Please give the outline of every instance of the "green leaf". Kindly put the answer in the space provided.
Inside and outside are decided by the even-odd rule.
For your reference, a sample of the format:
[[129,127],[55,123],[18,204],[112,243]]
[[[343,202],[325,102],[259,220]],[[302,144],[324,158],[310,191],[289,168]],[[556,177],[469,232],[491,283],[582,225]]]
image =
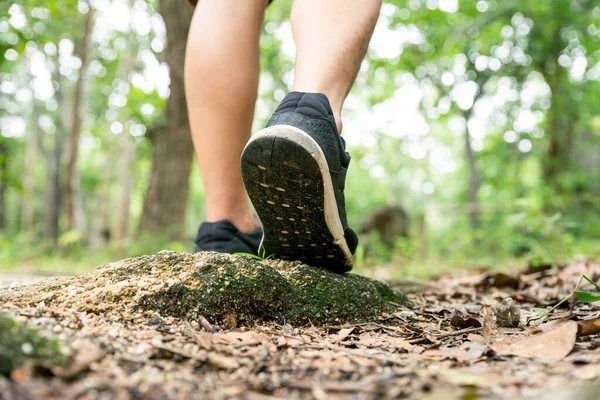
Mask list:
[[590,303],[600,301],[600,294],[583,291],[576,291],[577,296],[579,301],[585,303]]

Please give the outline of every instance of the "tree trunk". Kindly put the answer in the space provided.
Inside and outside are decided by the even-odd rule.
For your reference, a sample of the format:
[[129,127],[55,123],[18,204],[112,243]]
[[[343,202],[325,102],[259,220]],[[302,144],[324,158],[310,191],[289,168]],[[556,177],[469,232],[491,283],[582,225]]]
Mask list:
[[83,34],[77,48],[76,55],[81,61],[81,66],[79,72],[79,76],[75,86],[73,99],[71,120],[70,127],[71,133],[69,141],[69,150],[66,174],[65,197],[65,211],[67,219],[67,229],[70,230],[81,228],[77,222],[77,215],[76,211],[77,201],[76,199],[79,191],[79,176],[76,172],[82,120],[81,111],[86,74],[89,63],[89,46],[93,29],[93,24],[94,12],[91,8],[86,15]]
[[23,177],[22,181],[23,191],[21,198],[21,230],[26,233],[33,232],[35,209],[34,203],[35,195],[35,178],[34,174],[38,156],[37,136],[41,134],[37,120],[39,116],[37,108],[34,101],[28,125],[29,135],[26,141],[25,158],[23,168]]
[[59,227],[59,216],[61,196],[60,173],[60,160],[62,155],[63,145],[61,135],[55,133],[55,142],[52,151],[48,152],[46,160],[47,165],[48,179],[47,197],[46,202],[45,218],[44,237],[51,243],[54,248],[58,247]]
[[578,107],[574,89],[570,81],[567,69],[559,65],[558,60],[566,44],[561,36],[562,28],[565,24],[564,15],[559,12],[559,3],[555,3],[558,20],[554,22],[555,27],[551,43],[542,72],[547,83],[551,90],[551,106],[548,112],[548,123],[545,128],[545,135],[548,141],[546,156],[542,160],[542,171],[544,183],[558,192],[562,192],[559,176],[563,171],[567,171],[571,164],[570,160],[575,134],[575,127],[580,117],[580,107]]
[[560,190],[559,184],[556,179],[560,172],[568,170],[570,166],[570,156],[573,146],[574,128],[577,124],[579,117],[577,110],[576,99],[570,95],[568,76],[566,70],[558,65],[555,72],[546,76],[547,83],[550,87],[552,95],[552,104],[548,112],[549,116],[547,125],[545,131],[548,138],[548,145],[545,158],[543,160],[543,174],[544,182],[554,188]]
[[140,223],[140,232],[157,234],[164,233],[174,238],[183,238],[186,208],[188,195],[190,170],[193,156],[193,150],[184,91],[183,72],[187,36],[193,10],[179,0],[160,0],[160,12],[166,25],[167,41],[165,56],[170,68],[170,96],[167,102],[166,111],[167,126],[163,127],[156,127],[149,133],[153,148],[151,174]]
[[[98,194],[95,200],[95,211],[92,217],[91,224],[92,228],[89,242],[91,247],[96,249],[106,247],[112,239],[111,224],[112,210],[111,185],[115,178],[115,174],[116,166],[111,157],[106,157],[101,178],[103,182],[97,192]],[[103,150],[106,154],[113,154],[114,150],[110,141],[106,141]]]
[[479,171],[477,166],[475,154],[471,144],[471,137],[468,126],[468,122],[470,117],[470,112],[466,112],[464,115],[466,123],[464,138],[465,152],[469,169],[469,185],[468,198],[469,202],[468,207],[468,212],[470,224],[472,229],[475,230],[478,228],[480,223],[479,218],[479,214],[478,191],[481,183]]
[[119,204],[117,208],[117,217],[116,226],[114,232],[114,241],[121,242],[127,239],[129,235],[130,210],[131,196],[134,183],[134,176],[132,170],[135,158],[135,144],[127,129],[124,129],[120,136],[119,165]]
[[[128,121],[130,118],[130,113],[128,108],[123,107],[120,112],[119,118],[124,127],[123,131],[120,135],[119,146],[119,162],[118,166],[119,176],[119,197],[116,215],[116,220],[114,224],[113,237],[116,242],[124,242],[129,236],[130,208],[132,192],[134,183],[134,175],[132,170],[135,160],[135,143],[129,131],[130,124]],[[131,49],[124,58],[121,67],[121,75],[125,80],[135,68],[135,56],[137,53],[137,45],[135,37],[129,37],[129,46],[127,47]]]
[[7,185],[6,182],[7,178],[6,176],[7,172],[8,158],[8,149],[6,144],[2,142],[2,138],[0,136],[0,234],[2,234],[5,227],[6,207],[6,189]]

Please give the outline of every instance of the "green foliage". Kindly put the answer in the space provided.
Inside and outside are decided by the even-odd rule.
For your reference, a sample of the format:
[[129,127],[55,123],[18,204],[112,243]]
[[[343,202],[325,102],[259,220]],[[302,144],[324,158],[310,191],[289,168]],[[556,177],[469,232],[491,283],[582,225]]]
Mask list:
[[585,303],[591,303],[600,301],[600,294],[582,291],[576,291],[575,293],[577,296],[578,301]]
[[262,247],[262,251],[257,255],[255,254],[243,253],[244,252],[235,253],[235,255],[240,256],[244,256],[249,257],[255,260],[262,261],[270,259],[274,257],[273,253],[270,255],[266,255],[266,249]]
[[591,303],[595,302],[600,301],[600,294],[584,291],[579,290],[581,284],[585,281],[590,284],[594,286],[598,290],[600,290],[600,285],[599,285],[591,279],[584,275],[580,279],[571,293],[555,305],[549,310],[543,313],[539,316],[535,318],[528,319],[527,324],[540,319],[547,320],[552,312],[558,308],[563,304],[575,297],[579,301],[586,303]]

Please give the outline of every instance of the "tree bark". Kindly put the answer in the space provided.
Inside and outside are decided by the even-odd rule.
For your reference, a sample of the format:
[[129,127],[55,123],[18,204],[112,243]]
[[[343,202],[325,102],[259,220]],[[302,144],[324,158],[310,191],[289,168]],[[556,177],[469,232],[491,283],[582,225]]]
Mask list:
[[130,212],[131,196],[134,183],[134,176],[132,170],[135,158],[135,144],[127,129],[124,129],[120,138],[119,161],[119,202],[117,209],[117,219],[114,234],[114,241],[121,242],[125,240],[129,237],[129,228]]
[[2,142],[2,138],[0,136],[0,234],[2,234],[4,230],[5,226],[6,208],[6,188],[7,186],[6,181],[6,177],[8,161],[8,149],[6,144]]
[[23,191],[21,199],[22,204],[21,209],[21,230],[27,234],[33,231],[35,211],[34,202],[35,180],[34,173],[35,167],[38,157],[38,146],[36,145],[37,137],[41,135],[39,126],[37,120],[39,116],[35,100],[31,112],[28,125],[29,135],[26,142],[25,157],[23,168],[23,180],[22,178]]
[[[91,222],[91,228],[89,243],[91,247],[97,249],[106,247],[112,239],[111,225],[111,221],[113,206],[111,196],[111,186],[115,179],[116,166],[111,157],[106,157],[101,178],[102,182],[98,191],[98,195],[94,201],[95,207]],[[103,149],[106,154],[112,154],[115,150],[109,140],[103,144]]]
[[576,90],[571,83],[568,74],[568,70],[557,63],[566,43],[561,36],[562,27],[565,27],[564,15],[560,13],[560,9],[557,2],[555,11],[558,18],[554,23],[554,30],[550,48],[544,63],[542,73],[551,90],[551,106],[548,112],[548,123],[545,128],[545,135],[548,141],[546,156],[542,161],[542,174],[545,183],[558,192],[562,192],[559,176],[561,172],[569,170],[571,163],[571,155],[573,147],[575,134],[575,127],[580,117],[580,108],[574,95]]
[[60,161],[63,150],[62,136],[56,133],[54,147],[48,154],[46,159],[48,176],[48,184],[46,204],[45,217],[44,237],[49,241],[55,249],[58,245],[59,229],[59,216],[61,197],[60,170]]
[[165,57],[170,69],[170,94],[166,108],[167,126],[152,128],[149,134],[153,149],[152,167],[149,185],[146,195],[140,225],[140,233],[166,234],[173,238],[183,238],[186,208],[193,151],[185,97],[183,75],[186,41],[193,10],[179,0],[160,0],[160,12],[166,25],[167,41]]
[[[119,117],[124,127],[123,131],[120,135],[119,146],[119,162],[118,166],[119,176],[119,196],[116,217],[116,221],[114,221],[113,239],[117,242],[124,242],[129,236],[130,208],[132,192],[134,183],[134,175],[132,170],[135,160],[135,143],[129,131],[130,124],[128,121],[130,118],[130,112],[128,108],[123,107],[120,112]],[[121,67],[121,76],[126,80],[131,72],[135,70],[135,56],[137,52],[136,38],[130,36],[128,48],[132,49],[124,58]]]
[[66,174],[65,197],[65,211],[67,219],[67,230],[78,229],[76,210],[76,200],[79,190],[79,176],[76,172],[82,120],[81,113],[86,74],[89,63],[89,48],[93,27],[94,10],[90,9],[86,15],[83,34],[78,45],[76,53],[77,57],[81,60],[81,66],[79,72],[79,76],[75,86],[73,98],[72,111],[70,127],[71,133],[69,141],[69,150]]
[[475,154],[471,144],[471,137],[468,126],[471,112],[469,111],[464,113],[466,124],[464,137],[465,155],[466,156],[469,169],[469,183],[468,198],[469,202],[468,211],[469,219],[471,227],[474,231],[478,228],[480,223],[479,218],[479,213],[478,192],[481,184],[479,171],[477,166]]
[[44,145],[44,136],[41,132],[37,132],[37,142],[39,151],[43,154],[46,163],[47,179],[46,196],[44,216],[44,223],[43,238],[52,245],[55,250],[58,246],[58,239],[60,234],[59,221],[63,191],[61,184],[61,161],[63,156],[65,137],[68,115],[67,105],[68,101],[65,95],[64,87],[66,86],[63,79],[56,68],[53,74],[53,81],[58,83],[58,88],[56,92],[56,96],[59,105],[58,108],[59,112],[55,120],[56,126],[56,132],[50,136],[53,143],[48,150]]
[[548,118],[549,122],[545,130],[548,137],[548,145],[545,158],[543,160],[543,174],[544,182],[554,188],[560,190],[556,177],[562,171],[568,170],[570,166],[570,155],[572,151],[575,133],[574,128],[577,124],[580,114],[571,110],[577,110],[577,101],[574,97],[569,95],[569,84],[567,72],[564,68],[557,66],[553,74],[549,74],[545,77],[552,93],[552,104],[548,112],[549,116]]

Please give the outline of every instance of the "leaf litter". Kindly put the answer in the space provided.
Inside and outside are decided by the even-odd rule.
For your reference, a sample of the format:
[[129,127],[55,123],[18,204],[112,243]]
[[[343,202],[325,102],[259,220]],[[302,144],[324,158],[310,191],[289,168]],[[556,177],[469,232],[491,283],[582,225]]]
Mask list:
[[[330,399],[341,398],[431,398],[455,399],[464,398],[558,398],[596,398],[600,385],[600,306],[592,301],[597,296],[594,285],[586,281],[575,289],[575,284],[584,275],[595,283],[600,275],[600,263],[580,259],[568,266],[526,270],[519,274],[481,274],[439,277],[408,296],[413,305],[380,316],[377,320],[364,323],[297,327],[272,323],[227,330],[202,317],[190,322],[148,310],[125,314],[109,307],[102,313],[52,307],[43,302],[32,304],[0,304],[0,312],[60,340],[70,357],[68,366],[48,368],[30,362],[16,369],[7,377],[0,376],[0,399],[34,399],[234,398],[255,399],[304,398]],[[571,293],[579,295],[548,315],[549,322],[534,321]]]

